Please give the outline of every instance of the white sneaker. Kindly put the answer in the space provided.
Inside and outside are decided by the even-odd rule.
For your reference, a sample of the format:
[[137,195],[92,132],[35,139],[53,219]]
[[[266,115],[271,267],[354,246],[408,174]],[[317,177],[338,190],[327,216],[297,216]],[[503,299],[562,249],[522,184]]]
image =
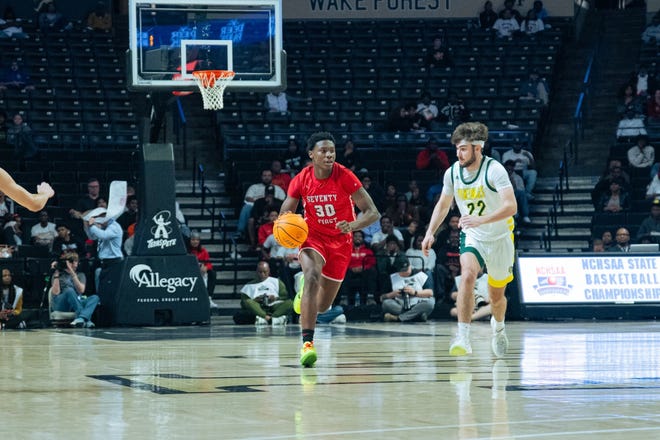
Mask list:
[[219,308],[219,305],[214,302],[210,296],[209,295],[210,307],[211,309],[215,309]]
[[344,324],[347,322],[345,314],[340,314],[329,323],[334,324]]
[[255,325],[259,326],[268,325],[268,321],[262,317],[256,316]]
[[506,353],[508,349],[508,339],[505,332],[504,328],[498,331],[496,329],[496,322],[494,317],[491,317],[491,320],[490,320],[492,332],[491,347],[493,352],[495,356],[499,358],[503,357]]
[[85,321],[84,319],[79,317],[79,318],[74,319],[70,324],[72,327],[83,327],[85,323]]
[[463,336],[457,336],[452,342],[448,353],[452,356],[463,356],[471,354],[472,350],[470,342],[468,337]]
[[273,326],[279,326],[286,325],[287,321],[287,318],[284,314],[283,316],[277,317],[273,317],[271,321]]

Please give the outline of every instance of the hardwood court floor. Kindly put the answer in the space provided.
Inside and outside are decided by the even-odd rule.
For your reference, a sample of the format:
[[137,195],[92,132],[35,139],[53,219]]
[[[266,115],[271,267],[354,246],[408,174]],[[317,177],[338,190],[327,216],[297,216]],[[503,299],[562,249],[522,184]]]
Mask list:
[[509,322],[510,352],[500,361],[491,356],[489,323],[473,324],[473,355],[458,359],[447,356],[447,348],[456,326],[452,321],[409,325],[376,323],[318,327],[316,342],[319,358],[315,369],[302,369],[298,366],[299,326],[293,325],[278,329],[214,324],[208,327],[79,329],[51,329],[1,332],[0,384],[3,438],[30,439],[500,439],[660,439],[660,333],[656,322]]

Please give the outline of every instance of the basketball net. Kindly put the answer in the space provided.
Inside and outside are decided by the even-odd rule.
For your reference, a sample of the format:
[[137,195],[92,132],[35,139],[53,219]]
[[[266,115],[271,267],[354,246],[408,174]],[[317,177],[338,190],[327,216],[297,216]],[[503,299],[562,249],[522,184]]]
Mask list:
[[224,91],[228,84],[235,76],[235,71],[219,70],[204,70],[202,71],[193,71],[192,73],[202,94],[203,104],[204,109],[209,110],[219,110],[223,108],[223,97]]

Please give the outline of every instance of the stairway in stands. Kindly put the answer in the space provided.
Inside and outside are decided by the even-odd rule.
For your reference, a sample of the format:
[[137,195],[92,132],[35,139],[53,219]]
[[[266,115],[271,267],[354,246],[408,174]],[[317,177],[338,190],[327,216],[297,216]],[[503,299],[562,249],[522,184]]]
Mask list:
[[[644,26],[644,10],[639,8],[624,10],[607,10],[591,12],[580,42],[566,45],[558,64],[557,78],[551,96],[552,101],[548,127],[537,149],[537,157],[540,168],[540,177],[535,191],[537,195],[531,206],[532,227],[523,230],[518,242],[518,249],[533,252],[563,251],[576,252],[589,248],[591,222],[594,209],[591,202],[590,193],[605,166],[610,146],[616,142],[615,134],[618,120],[616,112],[618,90],[635,66],[639,58],[640,36]],[[598,41],[600,45],[600,55],[594,64],[589,116],[586,122],[584,138],[579,140],[579,149],[576,155],[568,156],[569,189],[563,196],[563,209],[557,209],[557,229],[550,234],[549,243],[543,239],[548,232],[547,224],[550,211],[554,205],[553,195],[559,182],[558,171],[560,163],[564,158],[564,145],[573,135],[573,115],[591,50]]]

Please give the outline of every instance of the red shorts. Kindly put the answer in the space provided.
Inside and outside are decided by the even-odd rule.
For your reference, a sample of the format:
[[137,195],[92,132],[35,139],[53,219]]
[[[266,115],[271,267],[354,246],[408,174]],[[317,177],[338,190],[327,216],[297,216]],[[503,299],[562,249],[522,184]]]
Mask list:
[[322,269],[322,275],[330,280],[341,282],[345,277],[351,257],[353,242],[351,233],[340,234],[342,235],[331,236],[319,234],[309,235],[307,239],[300,247],[301,251],[305,249],[312,249],[321,255],[324,260],[324,265]]

